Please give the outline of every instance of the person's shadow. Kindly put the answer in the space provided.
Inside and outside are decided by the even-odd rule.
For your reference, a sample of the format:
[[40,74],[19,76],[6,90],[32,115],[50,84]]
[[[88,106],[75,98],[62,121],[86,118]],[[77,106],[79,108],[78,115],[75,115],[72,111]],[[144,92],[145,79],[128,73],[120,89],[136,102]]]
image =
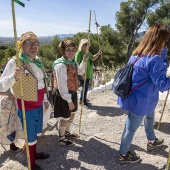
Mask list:
[[[160,125],[159,130],[157,130],[167,134],[170,134],[170,130],[169,132],[170,127],[170,123],[165,122],[161,122]],[[155,129],[157,129],[158,125],[159,122],[156,122],[156,124],[154,126]]]
[[[61,170],[59,169],[68,170],[72,169],[91,170],[123,170],[121,169],[130,170],[158,170],[158,167],[151,164],[146,164],[142,163],[142,160],[135,164],[120,164],[118,161],[119,152],[115,149],[116,145],[120,145],[120,143],[115,143],[113,139],[113,141],[107,141],[107,139],[103,139],[96,136],[92,136],[88,137],[84,140],[80,138],[75,140],[76,145],[71,147],[59,147],[58,142],[58,137],[55,131],[53,135],[48,135],[48,133],[38,139],[37,148],[37,152],[42,152],[49,153],[50,157],[45,160],[36,160],[36,163],[40,165],[44,170]],[[25,170],[27,167],[27,160],[26,156],[25,151],[15,154],[8,150],[1,154],[0,164],[2,165],[7,159],[18,161],[19,163],[23,165],[24,169],[16,169],[19,170]],[[164,150],[168,147],[164,145],[154,149],[153,151],[148,153],[149,154],[155,155],[159,154],[166,158],[168,157],[168,153]],[[138,150],[143,152],[147,152],[146,150],[136,145],[131,145],[131,150]]]
[[89,109],[94,110],[95,110],[98,115],[103,116],[109,116],[111,117],[120,116],[124,114],[127,114],[128,112],[119,108],[115,107],[107,106],[101,106],[89,105]]
[[[65,170],[73,169],[90,170],[94,169],[95,170],[123,170],[121,169],[130,170],[142,170],[146,169],[157,170],[158,168],[151,164],[143,164],[141,160],[138,163],[134,164],[120,164],[118,161],[118,155],[119,155],[118,151],[107,144],[103,141],[98,138],[94,137],[89,137],[87,140],[77,139],[73,141],[77,144],[75,146],[69,147],[59,147],[58,144],[58,137],[55,135],[49,135],[51,136],[46,136],[47,141],[42,138],[40,138],[39,142],[41,146],[41,151],[43,150],[48,153],[50,153],[50,158],[47,160],[41,161],[41,160],[36,163],[40,164],[40,162],[43,169],[56,170],[64,169]],[[138,149],[141,150],[141,148],[135,145],[134,144],[134,149]]]
[[[23,168],[21,169],[23,170],[27,170],[27,160],[26,153],[23,149],[21,152],[17,153],[10,150],[5,149],[7,148],[5,144],[3,147],[4,152],[3,150],[3,153],[1,153],[0,158],[0,169],[1,169],[5,170],[6,168],[4,166],[4,162],[8,161],[6,160],[10,161],[11,160],[19,162],[19,163],[23,165],[19,167]],[[18,170],[20,170],[19,168]]]

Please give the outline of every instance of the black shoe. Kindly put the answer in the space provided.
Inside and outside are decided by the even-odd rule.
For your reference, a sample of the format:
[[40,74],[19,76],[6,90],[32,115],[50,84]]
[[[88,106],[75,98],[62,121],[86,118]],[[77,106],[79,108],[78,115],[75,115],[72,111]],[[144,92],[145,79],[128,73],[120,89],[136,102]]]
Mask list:
[[78,134],[67,132],[65,132],[65,138],[68,139],[74,139],[79,138]]
[[128,151],[125,156],[124,156],[120,154],[118,160],[119,158],[119,162],[122,163],[135,163],[139,161],[140,159],[140,157],[135,154],[133,154],[129,151]]
[[33,168],[30,169],[32,170],[43,170],[40,166],[36,164],[37,165]]
[[46,153],[42,152],[41,152],[39,157],[34,158],[37,160],[38,159],[45,159],[49,158],[50,155]]
[[160,146],[163,144],[164,140],[162,139],[155,138],[155,139],[154,143],[148,142],[147,145],[147,149],[148,151],[152,151],[155,147]]
[[23,150],[18,147],[13,143],[11,144],[10,145],[10,150],[17,153],[21,151],[21,150]]

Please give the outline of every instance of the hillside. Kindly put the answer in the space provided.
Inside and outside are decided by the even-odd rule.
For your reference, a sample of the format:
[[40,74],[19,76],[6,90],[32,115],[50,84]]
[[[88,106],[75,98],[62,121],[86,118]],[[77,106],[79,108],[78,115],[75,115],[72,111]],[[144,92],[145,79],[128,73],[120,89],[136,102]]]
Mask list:
[[[71,37],[75,35],[73,34],[57,34],[59,35],[47,36],[40,36],[38,37],[41,44],[48,44],[52,41],[55,36],[57,36],[61,38],[62,39],[66,37]],[[0,37],[0,45],[10,44],[14,44],[14,37]],[[18,39],[19,41],[19,36]]]

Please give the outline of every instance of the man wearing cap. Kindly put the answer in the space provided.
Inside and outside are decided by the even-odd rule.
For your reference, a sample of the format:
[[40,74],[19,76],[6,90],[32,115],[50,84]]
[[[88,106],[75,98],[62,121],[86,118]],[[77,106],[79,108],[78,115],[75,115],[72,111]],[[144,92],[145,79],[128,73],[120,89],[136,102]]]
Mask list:
[[[93,61],[97,59],[102,52],[102,50],[99,50],[97,54],[93,55],[89,52],[88,51],[89,58],[87,62],[86,77],[84,97],[84,101],[83,102],[86,107],[88,107],[87,98],[87,93],[89,85],[89,80],[93,78]],[[81,63],[84,55],[86,54],[88,45],[88,39],[82,39],[80,42],[78,50],[75,56],[75,59],[77,63]],[[82,89],[80,97],[80,105],[82,101],[83,92],[83,89]],[[82,79],[82,83],[81,83],[83,87],[85,77],[84,76],[83,74]],[[90,47],[90,42],[89,45]]]
[[34,170],[41,170],[41,167],[35,163],[35,159],[45,159],[49,157],[49,154],[43,153],[44,152],[38,153],[36,151],[37,137],[42,134],[43,111],[43,103],[44,105],[44,109],[48,108],[47,96],[45,92],[44,74],[43,69],[43,64],[37,55],[39,48],[39,41],[36,35],[32,32],[27,32],[22,34],[20,40],[18,44],[20,52],[19,58],[21,62],[21,66],[23,69],[19,72],[14,75],[16,67],[16,58],[10,59],[6,66],[1,79],[9,79],[8,84],[3,89],[3,91],[7,91],[11,86],[14,94],[17,99],[18,109],[18,114],[23,125],[22,112],[21,103],[21,99],[19,91],[19,84],[17,78],[21,76],[22,78],[22,84],[24,96],[24,101],[26,116],[27,130],[28,138],[28,142],[30,155],[31,169]]

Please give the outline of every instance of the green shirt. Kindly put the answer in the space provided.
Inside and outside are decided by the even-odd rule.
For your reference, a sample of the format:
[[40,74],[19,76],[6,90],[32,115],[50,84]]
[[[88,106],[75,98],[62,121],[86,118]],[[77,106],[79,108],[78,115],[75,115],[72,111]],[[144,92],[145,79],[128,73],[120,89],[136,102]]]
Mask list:
[[[93,60],[93,56],[89,51],[89,58],[87,62],[87,63],[86,78],[89,79],[91,79],[93,76],[93,62],[92,58]],[[75,61],[78,63],[81,63],[83,59],[83,56],[87,53],[83,51],[79,51],[79,49],[76,53],[75,57]]]

